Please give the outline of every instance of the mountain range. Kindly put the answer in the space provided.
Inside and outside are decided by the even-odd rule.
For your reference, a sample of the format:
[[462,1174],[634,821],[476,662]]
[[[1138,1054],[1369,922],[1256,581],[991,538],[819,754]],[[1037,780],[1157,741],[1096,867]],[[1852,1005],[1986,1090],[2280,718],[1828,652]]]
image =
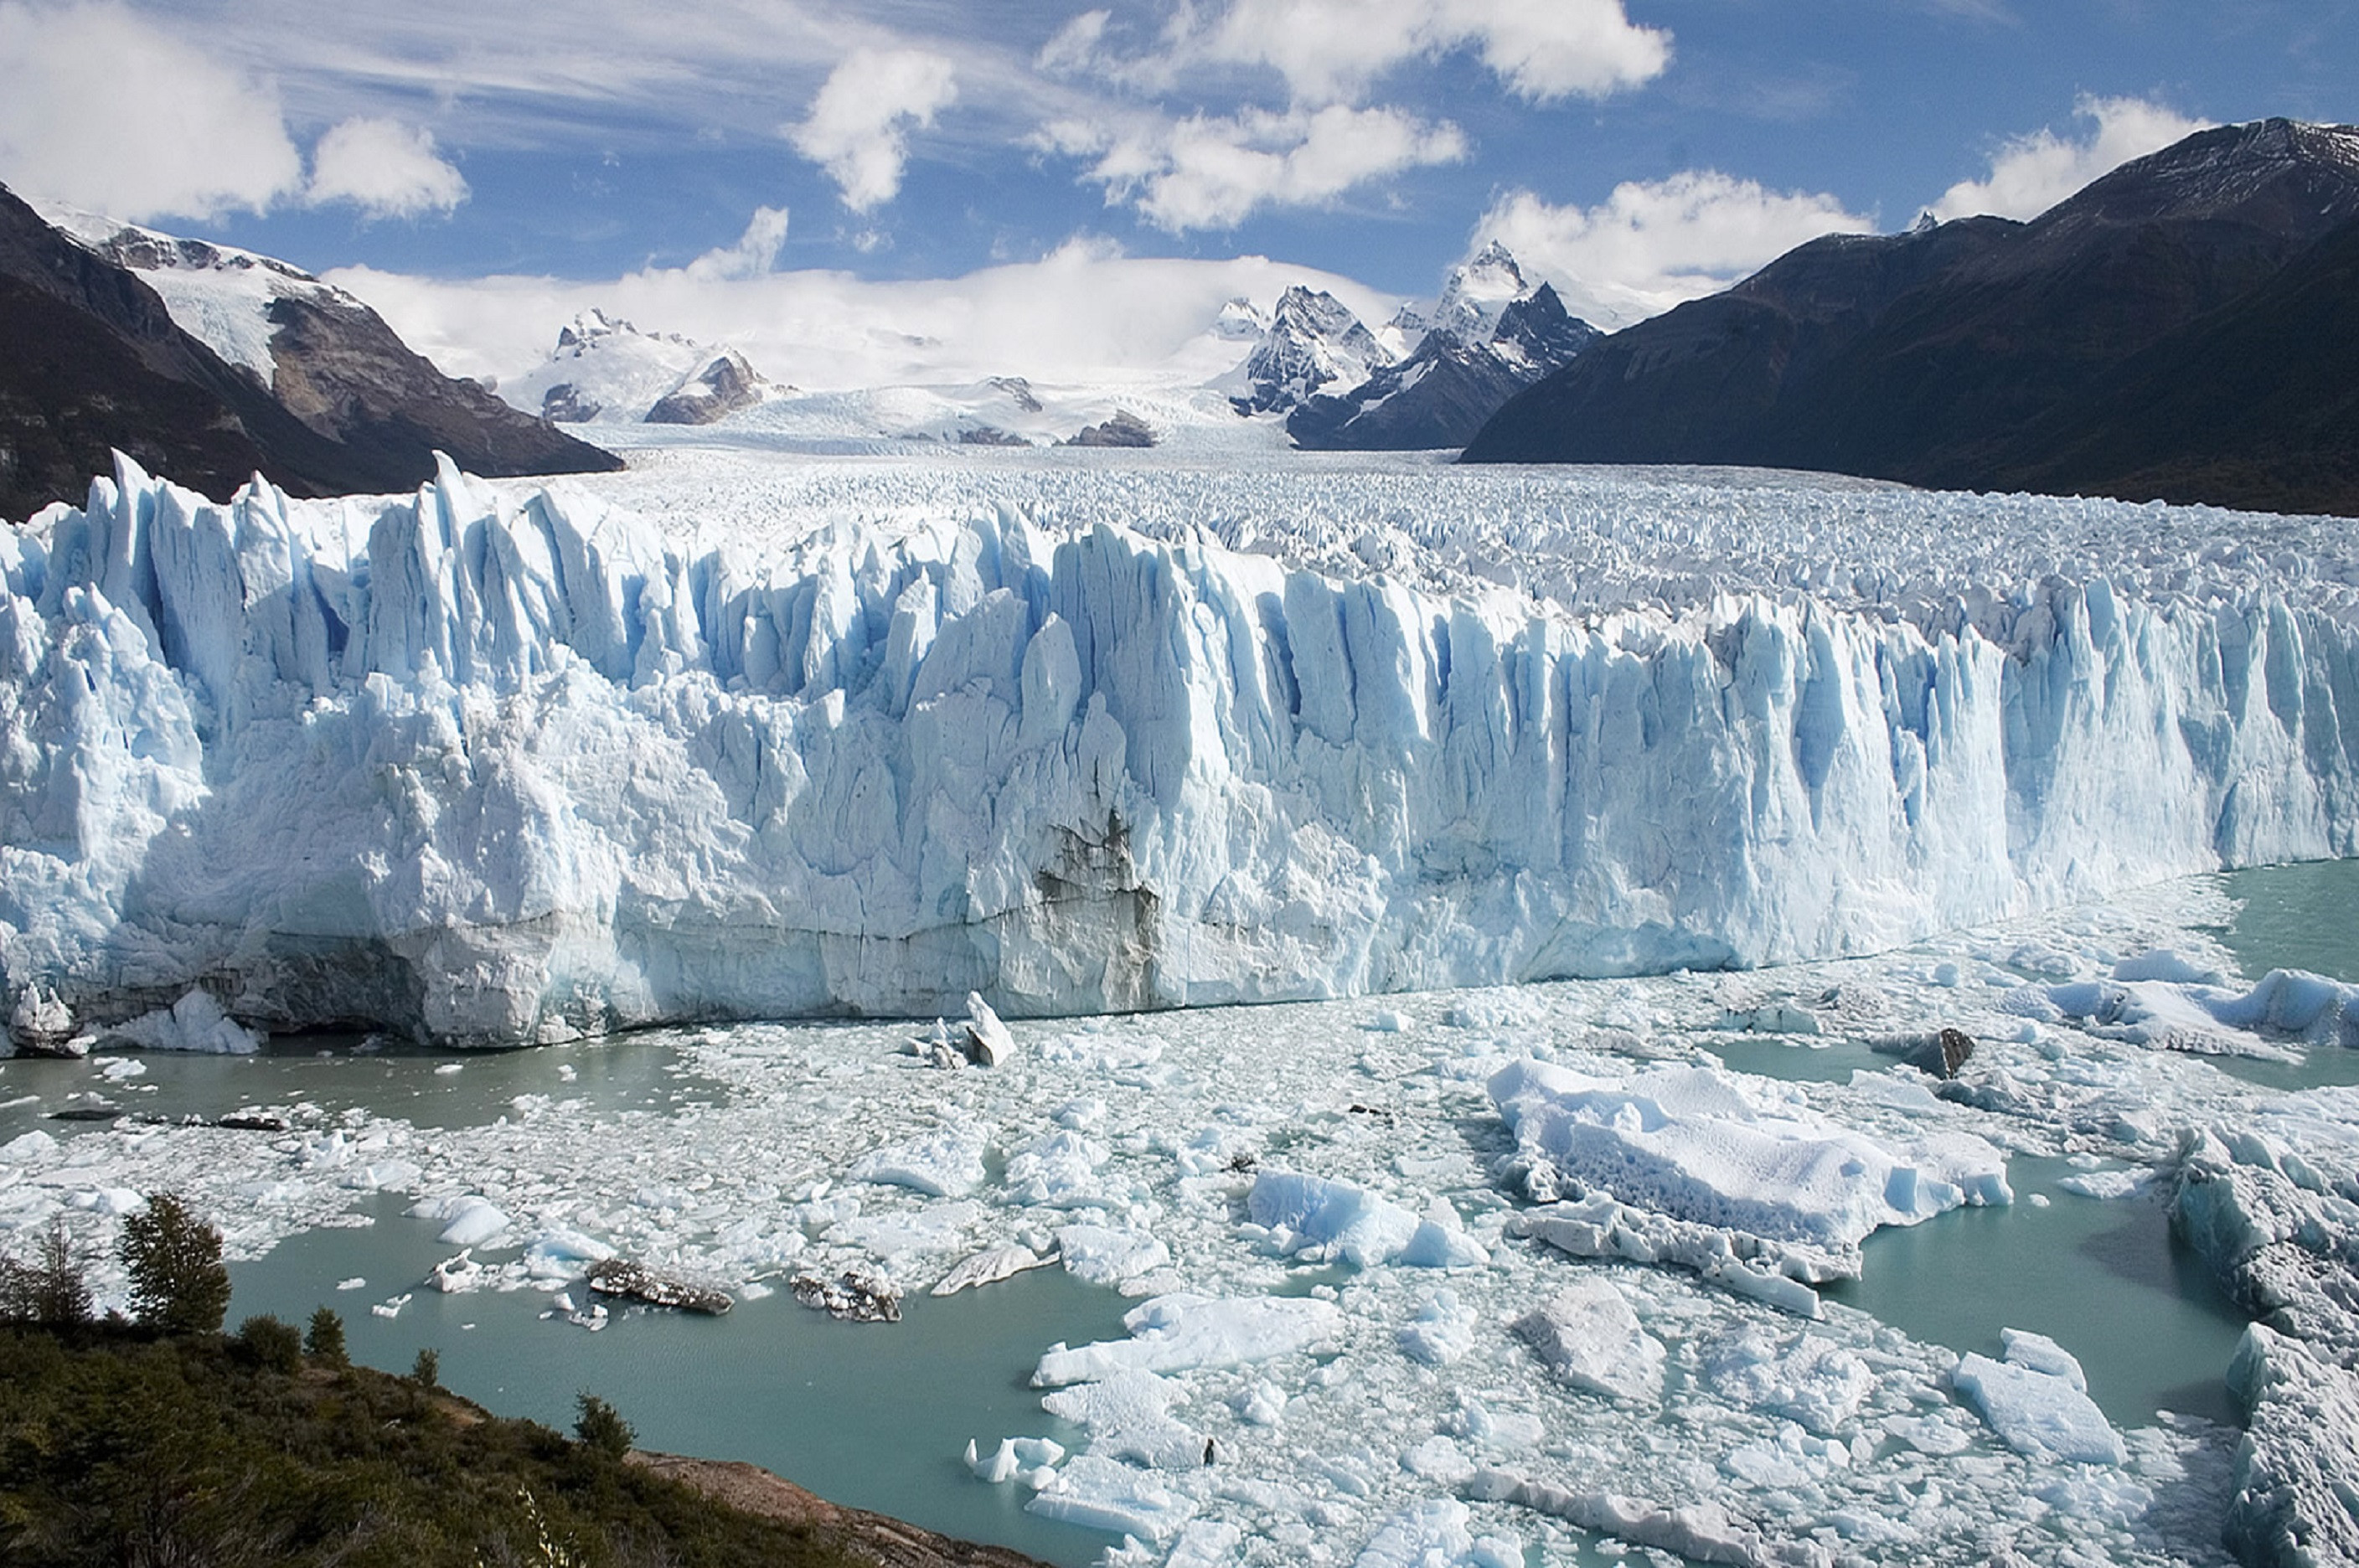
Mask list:
[[2206,131],[2110,173],[2028,223],[1977,216],[1885,236],[1832,236],[1799,247],[1732,289],[1611,335],[1505,404],[1467,445],[1463,461],[1744,464],[1833,471],[1944,488],[2070,492],[2285,510],[2359,513],[2359,129],[2273,120]]
[[207,493],[225,496],[258,471],[294,495],[315,495],[405,491],[433,476],[436,450],[485,476],[618,469],[621,461],[511,408],[477,384],[442,376],[358,299],[285,264],[229,248],[69,213],[56,225],[4,187],[0,187],[0,516],[21,518],[51,501],[79,499],[117,451]]

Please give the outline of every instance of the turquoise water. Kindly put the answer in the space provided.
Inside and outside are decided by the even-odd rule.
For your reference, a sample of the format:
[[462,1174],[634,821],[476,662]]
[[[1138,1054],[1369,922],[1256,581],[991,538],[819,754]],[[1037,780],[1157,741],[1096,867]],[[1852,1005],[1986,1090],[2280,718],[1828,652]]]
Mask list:
[[[1998,1356],[2003,1328],[2032,1330],[2053,1337],[2082,1363],[2092,1397],[2117,1425],[2147,1425],[2158,1411],[2170,1410],[2232,1423],[2236,1418],[2224,1391],[2223,1375],[2245,1324],[2200,1259],[2171,1235],[2164,1205],[2147,1197],[2103,1202],[2059,1189],[2056,1182],[2075,1171],[2063,1160],[2017,1157],[2007,1167],[2017,1202],[2006,1207],[1960,1209],[1914,1226],[1879,1230],[1864,1246],[1864,1278],[1827,1287],[1826,1297],[1855,1306],[1925,1342]],[[2044,1209],[2028,1201],[2035,1193],[2050,1198]]]
[[[977,1482],[961,1462],[970,1437],[988,1452],[1002,1436],[1049,1436],[1071,1445],[1079,1434],[1044,1412],[1027,1378],[1048,1344],[1119,1337],[1125,1300],[1050,1268],[947,1299],[911,1296],[899,1324],[847,1324],[799,1305],[783,1291],[714,1319],[636,1308],[619,1311],[598,1334],[538,1316],[550,1300],[538,1291],[440,1294],[414,1285],[451,1250],[435,1243],[433,1226],[399,1219],[400,1200],[378,1199],[372,1227],[306,1233],[258,1261],[234,1267],[233,1323],[264,1312],[300,1324],[323,1302],[340,1311],[355,1361],[406,1373],[421,1347],[436,1348],[442,1384],[495,1411],[571,1431],[578,1392],[594,1392],[616,1406],[647,1449],[756,1463],[839,1503],[891,1514],[960,1537],[1006,1545],[1068,1568],[1093,1563],[1109,1538],[1023,1512],[1024,1488]],[[368,1308],[403,1291],[415,1292],[395,1320],[375,1317]],[[339,1293],[339,1279],[365,1277],[366,1288]]]
[[[2225,874],[2219,879],[2223,890],[2239,903],[2230,924],[2216,932],[2246,976],[2256,979],[2275,967],[2305,970],[2359,985],[2359,860],[2337,860],[2267,867]],[[2220,1059],[2221,1069],[2250,1083],[2285,1091],[2331,1084],[2359,1084],[2359,1050],[2323,1046],[2311,1051],[2303,1063],[2281,1063],[2235,1059]]]

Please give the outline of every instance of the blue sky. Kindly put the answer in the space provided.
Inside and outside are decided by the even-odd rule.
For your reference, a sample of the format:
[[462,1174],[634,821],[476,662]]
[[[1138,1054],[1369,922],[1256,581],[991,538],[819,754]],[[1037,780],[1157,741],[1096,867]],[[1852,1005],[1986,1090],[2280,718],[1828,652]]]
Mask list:
[[673,12],[636,0],[419,0],[368,9],[299,0],[65,5],[0,0],[0,71],[15,85],[0,109],[0,179],[27,190],[331,267],[455,281],[495,274],[589,279],[701,266],[707,276],[832,268],[870,280],[949,278],[1082,245],[1130,257],[1275,256],[1405,296],[1432,291],[1446,267],[1495,231],[1593,315],[1626,321],[1728,280],[1827,228],[1903,227],[1923,209],[2032,212],[2095,172],[2203,124],[2261,117],[2359,120],[2359,0],[1110,0],[1045,5],[1030,0],[734,0]]

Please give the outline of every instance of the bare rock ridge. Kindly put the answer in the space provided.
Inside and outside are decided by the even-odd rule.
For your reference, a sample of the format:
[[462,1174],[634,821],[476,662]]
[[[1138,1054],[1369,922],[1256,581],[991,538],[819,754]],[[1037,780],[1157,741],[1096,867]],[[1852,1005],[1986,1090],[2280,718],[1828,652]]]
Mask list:
[[116,448],[215,495],[227,495],[258,470],[296,495],[404,491],[433,477],[438,447],[474,472],[500,475],[614,470],[620,460],[509,408],[479,386],[442,376],[363,304],[279,263],[253,298],[255,339],[267,344],[268,368],[233,360],[181,324],[148,278],[163,268],[262,262],[212,246],[194,256],[168,237],[132,229],[97,245],[62,233],[12,193],[0,187],[0,337],[10,350],[0,361],[0,515],[18,519],[53,500],[77,500]]
[[2359,129],[2274,120],[2207,131],[2115,170],[2028,223],[1979,216],[1881,236],[1828,236],[1798,248],[1733,288],[1612,335],[1506,403],[1468,444],[1465,461],[1741,463],[1833,471],[1949,488],[2032,489],[2288,510],[2359,513],[2359,391],[2346,371],[2359,349]]

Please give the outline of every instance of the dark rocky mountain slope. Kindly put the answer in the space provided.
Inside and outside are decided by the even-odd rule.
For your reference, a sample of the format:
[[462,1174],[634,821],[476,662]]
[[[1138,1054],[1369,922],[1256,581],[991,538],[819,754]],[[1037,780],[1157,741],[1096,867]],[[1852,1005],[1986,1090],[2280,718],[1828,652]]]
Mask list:
[[285,277],[308,285],[267,300],[273,376],[267,380],[184,330],[140,271],[160,237],[125,229],[121,249],[70,237],[0,187],[0,517],[21,518],[51,500],[78,500],[119,448],[147,467],[222,497],[258,471],[298,495],[407,490],[432,476],[437,448],[484,475],[614,470],[621,461],[506,406],[477,385],[443,376],[362,303],[287,268]]
[[2359,343],[2351,333],[2347,225],[2359,218],[2359,130],[2274,121],[2203,132],[2106,176],[2028,224],[1978,217],[1887,236],[1835,236],[1801,246],[1734,288],[1613,335],[1504,406],[1467,447],[1466,461],[1746,463],[1835,471],[1952,488],[2054,489],[2310,510],[2359,511],[2347,451],[2332,443]]

